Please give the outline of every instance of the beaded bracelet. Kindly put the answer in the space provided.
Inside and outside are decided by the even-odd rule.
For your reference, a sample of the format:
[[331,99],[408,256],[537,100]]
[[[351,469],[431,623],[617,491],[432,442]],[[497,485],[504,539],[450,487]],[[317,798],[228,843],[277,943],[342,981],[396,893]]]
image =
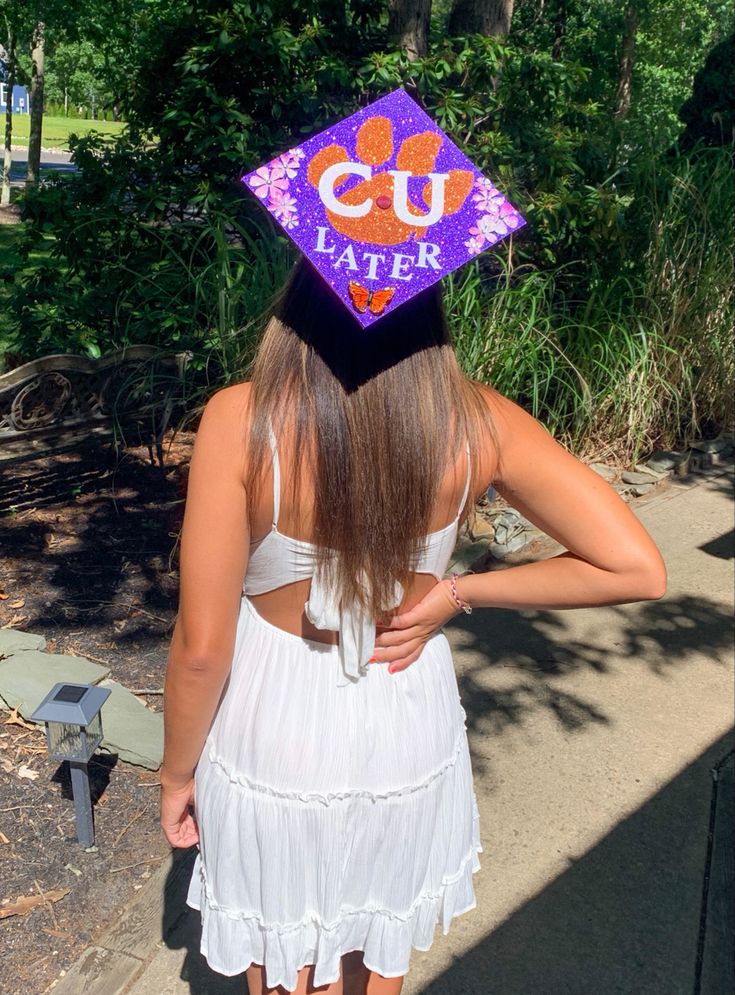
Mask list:
[[457,605],[464,613],[468,615],[472,613],[472,606],[460,599],[457,594],[456,587],[456,582],[459,576],[457,573],[453,573],[451,578],[450,591],[452,597]]

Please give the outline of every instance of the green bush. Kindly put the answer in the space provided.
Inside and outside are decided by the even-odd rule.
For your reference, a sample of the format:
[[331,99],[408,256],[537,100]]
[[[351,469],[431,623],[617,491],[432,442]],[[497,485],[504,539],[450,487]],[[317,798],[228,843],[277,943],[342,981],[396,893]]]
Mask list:
[[[191,349],[214,383],[242,375],[261,313],[294,256],[290,244],[238,182],[239,174],[400,84],[410,88],[430,113],[498,184],[530,221],[523,231],[447,281],[447,295],[464,368],[522,402],[577,448],[635,456],[648,446],[722,424],[731,412],[732,359],[729,347],[733,245],[731,224],[732,168],[727,148],[647,151],[632,140],[654,113],[649,105],[625,141],[611,123],[610,94],[617,68],[619,13],[611,12],[600,37],[593,37],[574,12],[569,19],[581,29],[557,60],[550,56],[549,26],[520,14],[520,28],[508,39],[443,37],[438,24],[426,58],[410,62],[387,43],[384,4],[358,0],[342,4],[192,0],[187,17],[150,21],[138,39],[140,59],[123,109],[131,125],[114,140],[93,135],[70,140],[78,174],[54,177],[24,198],[23,260],[10,291],[14,352],[25,359],[60,348],[95,355],[134,341]],[[32,248],[44,241],[46,258],[31,258]]]
[[461,361],[468,374],[490,383],[521,402],[573,448],[600,456],[611,450],[634,460],[653,445],[673,445],[731,422],[734,411],[735,355],[732,348],[735,275],[735,233],[730,221],[735,192],[730,150],[697,146],[691,154],[641,164],[635,175],[630,207],[624,222],[631,232],[630,244],[638,250],[638,266],[613,277],[597,263],[542,270],[527,267],[513,273],[507,264],[489,278],[480,271],[479,262],[449,279],[447,297]]
[[[163,189],[154,158],[124,136],[112,145],[95,133],[82,137],[72,136],[70,143],[81,172],[72,178],[52,177],[44,188],[28,193],[24,205],[24,234],[18,241],[18,253],[28,262],[18,273],[10,295],[16,323],[11,342],[13,351],[24,359],[54,351],[72,351],[94,356],[128,344],[145,343],[195,351],[198,365],[216,360],[220,376],[230,377],[243,355],[256,320],[285,276],[289,257],[284,237],[276,237],[267,217],[243,213],[240,218],[206,208],[188,218],[186,204],[176,205],[174,189]],[[29,257],[39,238],[49,238],[49,254],[40,262]]]

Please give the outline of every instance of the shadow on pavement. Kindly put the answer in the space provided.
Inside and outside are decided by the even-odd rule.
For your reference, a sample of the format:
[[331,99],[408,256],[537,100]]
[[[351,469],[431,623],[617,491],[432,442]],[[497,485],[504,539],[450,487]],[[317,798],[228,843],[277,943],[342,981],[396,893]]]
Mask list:
[[713,668],[723,667],[733,640],[732,614],[725,605],[700,596],[683,595],[645,603],[584,610],[596,612],[600,622],[616,635],[613,649],[606,643],[604,631],[598,643],[578,638],[578,627],[568,629],[562,612],[523,612],[499,610],[459,617],[450,627],[458,635],[452,641],[469,663],[465,665],[459,680],[461,699],[466,712],[475,773],[484,773],[486,761],[476,748],[483,737],[497,737],[509,726],[522,726],[541,709],[549,711],[564,730],[579,731],[592,724],[605,725],[610,720],[598,704],[587,700],[563,686],[562,678],[589,670],[603,678],[626,666],[644,668],[664,679],[673,669],[685,665],[696,652],[709,660]]
[[[632,995],[691,995],[695,991],[703,877],[707,850],[712,770],[732,748],[732,734],[716,742],[653,797],[565,871],[422,991],[422,995]],[[720,949],[721,970],[726,972],[730,947]],[[712,987],[701,995],[723,995],[729,988]]]
[[697,548],[712,556],[722,559],[732,559],[735,555],[735,529],[731,529],[729,532],[707,542]]
[[232,977],[225,977],[211,970],[200,952],[201,930],[200,913],[186,906],[186,896],[197,851],[195,847],[185,851],[174,851],[172,867],[165,888],[162,929],[162,935],[168,948],[174,950],[187,950],[181,969],[181,979],[189,984],[191,995],[247,995],[248,990],[245,973]]

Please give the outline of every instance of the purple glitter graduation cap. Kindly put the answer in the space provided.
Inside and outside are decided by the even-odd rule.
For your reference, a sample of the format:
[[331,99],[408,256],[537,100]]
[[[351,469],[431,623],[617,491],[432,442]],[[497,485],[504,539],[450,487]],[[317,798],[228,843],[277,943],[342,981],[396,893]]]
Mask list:
[[364,328],[526,223],[518,212],[402,88],[398,89],[241,178],[243,183],[259,199],[316,268]]

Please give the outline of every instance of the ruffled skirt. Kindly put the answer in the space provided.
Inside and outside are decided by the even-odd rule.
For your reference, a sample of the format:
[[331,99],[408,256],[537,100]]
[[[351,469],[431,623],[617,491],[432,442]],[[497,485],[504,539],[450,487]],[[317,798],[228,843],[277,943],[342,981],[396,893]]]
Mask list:
[[367,967],[389,978],[407,974],[411,949],[428,950],[438,923],[446,935],[452,918],[476,906],[472,875],[479,869],[480,835],[466,727],[449,645],[441,632],[431,637],[418,660],[406,670],[392,675],[383,664],[371,664],[367,675],[351,685],[339,686],[339,649],[284,632],[262,619],[243,596],[231,672],[195,774],[195,795],[200,844],[186,902],[202,914],[201,951],[214,971],[232,977],[254,963],[265,965],[267,986],[294,990],[300,968],[314,963],[316,987],[338,980],[342,954],[361,949]]

